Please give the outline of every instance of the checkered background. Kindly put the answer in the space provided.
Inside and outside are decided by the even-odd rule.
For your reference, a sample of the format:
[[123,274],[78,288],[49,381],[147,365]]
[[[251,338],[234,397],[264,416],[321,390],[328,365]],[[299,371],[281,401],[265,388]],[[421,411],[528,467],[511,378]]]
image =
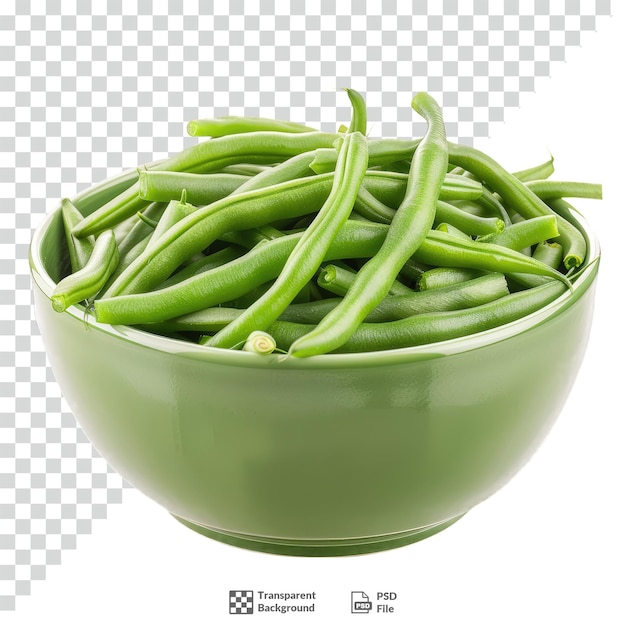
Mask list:
[[229,614],[252,614],[254,611],[254,591],[229,591]]
[[489,123],[504,120],[506,108],[518,106],[526,93],[534,91],[536,78],[549,76],[552,64],[565,61],[568,48],[578,46],[610,16],[610,0],[466,0],[401,1],[397,0],[245,0],[214,0],[140,2],[136,0],[1,0],[0,11],[0,275],[0,609],[14,610],[17,596],[31,593],[31,581],[44,579],[48,565],[61,563],[63,550],[76,548],[78,535],[92,532],[92,521],[106,517],[108,505],[121,502],[126,486],[89,444],[66,405],[49,366],[32,312],[27,252],[32,230],[59,200],[123,170],[166,156],[196,141],[183,135],[186,120],[234,113],[290,119],[332,130],[351,116],[346,95],[339,88],[351,85],[367,97],[372,135],[413,136],[422,132],[409,103],[415,90],[428,90],[443,104],[449,137],[466,143],[489,134]]

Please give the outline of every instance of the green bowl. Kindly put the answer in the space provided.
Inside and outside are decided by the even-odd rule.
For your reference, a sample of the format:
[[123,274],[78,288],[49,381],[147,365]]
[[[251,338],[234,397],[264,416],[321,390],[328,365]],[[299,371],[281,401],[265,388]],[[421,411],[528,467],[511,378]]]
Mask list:
[[[562,409],[584,355],[592,317],[598,262],[590,265],[568,293],[536,313],[503,327],[462,338],[418,347],[379,352],[280,360],[248,353],[207,348],[121,326],[99,324],[78,305],[60,314],[52,309],[50,294],[67,266],[61,215],[58,209],[49,214],[33,235],[30,255],[36,316],[55,376],[80,425],[103,457],[129,482],[191,528],[213,539],[254,550],[291,555],[342,555],[372,552],[408,544],[443,530],[507,483],[534,453]],[[126,173],[91,188],[74,199],[85,215],[130,185],[137,174]],[[599,256],[599,246],[581,218],[581,226],[588,238],[590,259]]]

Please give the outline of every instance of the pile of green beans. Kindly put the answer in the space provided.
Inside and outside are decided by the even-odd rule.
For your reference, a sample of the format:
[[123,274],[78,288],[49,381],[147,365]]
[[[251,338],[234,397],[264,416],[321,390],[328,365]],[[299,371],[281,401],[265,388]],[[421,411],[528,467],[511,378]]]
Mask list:
[[532,314],[567,292],[590,262],[586,241],[564,198],[602,198],[599,184],[548,180],[554,172],[554,159],[512,174],[484,152],[448,141],[441,108],[428,93],[417,93],[410,105],[428,124],[423,138],[368,138],[366,101],[357,91],[346,89],[353,110],[350,124],[331,134],[291,121],[236,116],[189,121],[189,135],[208,138],[159,163],[139,167],[127,189],[85,217],[67,198],[61,204],[69,272],[56,286],[51,299],[56,312],[79,304],[100,323],[135,326],[145,331],[218,349],[240,350],[265,355],[278,351],[285,358],[300,358],[329,353],[380,351],[433,343],[486,331]]

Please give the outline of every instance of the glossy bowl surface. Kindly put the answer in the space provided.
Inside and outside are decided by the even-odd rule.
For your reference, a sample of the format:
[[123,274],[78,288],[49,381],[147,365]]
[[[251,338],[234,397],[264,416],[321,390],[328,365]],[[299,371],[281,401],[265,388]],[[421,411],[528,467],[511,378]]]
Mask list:
[[[49,295],[67,267],[60,211],[56,210],[47,216],[34,234],[30,256],[36,316],[53,371],[75,416],[97,449],[125,479],[196,531],[220,541],[265,552],[302,555],[339,555],[371,552],[407,544],[444,529],[505,484],[529,460],[560,413],[582,361],[591,324],[598,262],[590,265],[576,283],[574,289],[537,313],[502,327],[460,339],[392,351],[283,360],[234,351],[212,349],[154,335],[128,327],[99,324],[78,305],[61,314],[53,311]],[[126,173],[87,190],[74,200],[85,215],[133,183],[134,173]],[[580,218],[589,242],[590,258],[599,257],[599,245]]]

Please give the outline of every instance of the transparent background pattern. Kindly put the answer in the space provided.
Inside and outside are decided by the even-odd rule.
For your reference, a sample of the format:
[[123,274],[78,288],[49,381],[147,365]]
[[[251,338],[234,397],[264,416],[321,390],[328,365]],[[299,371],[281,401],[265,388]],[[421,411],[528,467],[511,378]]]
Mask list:
[[411,1],[389,0],[255,0],[179,1],[102,0],[98,2],[49,0],[3,0],[0,5],[0,339],[0,609],[14,610],[17,596],[31,593],[31,581],[45,579],[47,565],[60,564],[63,551],[77,547],[77,536],[92,532],[92,521],[106,517],[108,505],[120,503],[126,485],[89,444],[63,399],[49,366],[32,312],[27,254],[32,230],[59,201],[119,171],[163,157],[196,141],[184,136],[184,123],[192,118],[236,114],[289,118],[329,130],[350,119],[348,100],[340,88],[350,86],[366,94],[372,135],[417,136],[422,130],[409,103],[415,90],[428,90],[443,104],[449,137],[466,143],[489,134],[489,123],[504,120],[506,108],[519,106],[525,92],[533,92],[536,78],[548,76],[554,63],[559,63],[610,15],[610,0],[466,0]]

